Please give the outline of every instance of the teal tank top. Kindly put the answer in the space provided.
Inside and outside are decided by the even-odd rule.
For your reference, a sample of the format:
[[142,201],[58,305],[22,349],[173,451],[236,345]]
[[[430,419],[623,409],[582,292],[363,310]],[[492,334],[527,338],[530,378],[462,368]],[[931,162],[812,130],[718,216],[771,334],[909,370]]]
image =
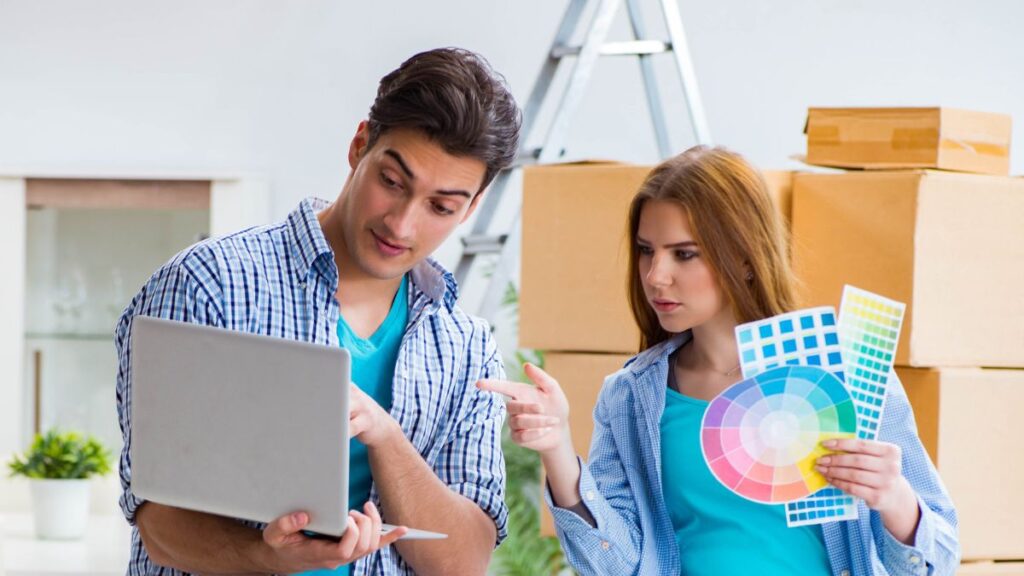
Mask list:
[[[351,359],[351,378],[358,387],[377,402],[385,411],[389,411],[392,405],[393,381],[396,362],[408,319],[408,278],[404,277],[386,319],[370,338],[364,339],[355,334],[343,318],[339,317],[337,328],[340,345],[350,352]],[[367,447],[353,437],[350,441],[349,508],[361,511],[370,494],[372,483]],[[347,565],[334,570],[320,570],[301,573],[308,576],[348,575],[350,571]]]
[[700,442],[701,421],[709,402],[686,396],[669,387],[666,394],[665,408],[660,421],[663,495],[669,511],[679,551],[683,575],[748,576],[752,574],[793,574],[831,576],[830,564],[820,526],[786,527],[785,505],[767,505],[748,500],[730,491],[713,476],[703,457]]

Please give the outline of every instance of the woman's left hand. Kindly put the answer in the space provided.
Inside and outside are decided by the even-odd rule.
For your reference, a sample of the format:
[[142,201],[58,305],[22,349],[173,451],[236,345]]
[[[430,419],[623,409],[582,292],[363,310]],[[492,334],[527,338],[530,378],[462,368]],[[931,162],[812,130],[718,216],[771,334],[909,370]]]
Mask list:
[[823,447],[838,452],[818,458],[816,468],[830,484],[853,496],[863,499],[868,507],[879,512],[886,527],[897,539],[905,543],[913,542],[920,514],[917,496],[909,482],[902,474],[902,452],[898,444],[858,439],[836,439],[823,442]]

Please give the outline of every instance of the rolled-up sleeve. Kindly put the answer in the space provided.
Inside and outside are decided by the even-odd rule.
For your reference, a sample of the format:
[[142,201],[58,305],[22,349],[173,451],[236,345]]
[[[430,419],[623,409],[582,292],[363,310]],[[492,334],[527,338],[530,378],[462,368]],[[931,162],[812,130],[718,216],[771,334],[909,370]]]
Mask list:
[[497,533],[496,547],[507,537],[508,510],[505,501],[505,464],[501,444],[502,429],[506,412],[504,403],[498,394],[477,389],[475,384],[478,379],[505,379],[504,364],[493,340],[485,329],[477,353],[483,358],[479,378],[467,380],[466,390],[468,407],[456,427],[454,433],[441,451],[435,466],[436,475],[452,490],[478,504],[495,522]]
[[613,422],[609,421],[607,405],[609,397],[602,392],[594,412],[594,426],[589,463],[580,462],[581,471],[579,490],[581,501],[596,522],[595,527],[573,511],[555,506],[549,488],[545,487],[545,500],[552,513],[558,535],[570,564],[581,574],[608,575],[634,574],[640,561],[641,536],[636,508],[639,504],[635,500],[613,438]]
[[115,330],[115,347],[118,358],[118,369],[116,381],[116,394],[117,412],[123,440],[123,447],[119,463],[119,473],[122,490],[119,503],[125,517],[130,524],[134,526],[137,509],[145,502],[133,493],[131,485],[132,395],[132,370],[131,329],[133,317],[142,315],[207,325],[223,326],[224,322],[216,279],[208,262],[204,262],[200,252],[193,250],[184,253],[157,271],[134,298],[122,315]]
[[957,531],[957,515],[953,504],[917,434],[917,429],[912,410],[902,385],[893,373],[890,381],[885,416],[879,440],[895,443],[901,447],[903,473],[917,494],[920,517],[912,546],[896,540],[884,525],[879,513],[871,511],[871,526],[879,556],[888,573],[895,576],[952,575],[958,569],[960,550]]

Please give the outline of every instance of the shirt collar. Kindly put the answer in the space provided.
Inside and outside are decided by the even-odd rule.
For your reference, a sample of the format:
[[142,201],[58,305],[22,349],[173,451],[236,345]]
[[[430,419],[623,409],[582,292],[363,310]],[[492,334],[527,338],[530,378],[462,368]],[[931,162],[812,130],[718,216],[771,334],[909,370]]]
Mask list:
[[300,280],[305,281],[319,259],[326,256],[333,262],[333,252],[324,235],[316,214],[328,206],[329,202],[319,198],[310,197],[303,200],[287,217],[287,225],[291,240],[289,249],[291,257],[293,271]]
[[627,363],[628,368],[635,374],[639,376],[648,369],[659,362],[664,360],[675,351],[692,338],[692,332],[688,330],[683,332],[676,334],[664,341],[638,354]]

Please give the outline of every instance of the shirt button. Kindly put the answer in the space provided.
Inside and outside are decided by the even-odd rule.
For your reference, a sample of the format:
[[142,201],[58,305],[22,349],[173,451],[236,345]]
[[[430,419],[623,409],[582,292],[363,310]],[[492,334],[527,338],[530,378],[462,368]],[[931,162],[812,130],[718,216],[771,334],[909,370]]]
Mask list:
[[605,541],[602,541],[601,544],[601,548],[606,551],[609,550],[610,546],[609,542]]
[[840,576],[850,576],[850,574],[851,574],[849,570],[843,570],[840,574]]
[[594,491],[590,490],[588,490],[585,495],[586,499],[590,501],[594,500],[595,496]]
[[917,564],[920,562],[920,558],[918,556],[912,555],[909,558],[910,563],[913,564]]

